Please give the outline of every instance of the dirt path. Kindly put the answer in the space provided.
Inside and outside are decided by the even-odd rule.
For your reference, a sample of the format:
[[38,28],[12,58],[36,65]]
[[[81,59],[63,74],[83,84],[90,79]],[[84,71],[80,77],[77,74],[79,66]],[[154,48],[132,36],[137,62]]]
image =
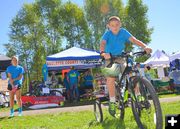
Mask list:
[[[76,112],[80,111],[93,110],[93,105],[84,105],[86,106],[81,106],[65,107],[55,108],[47,109],[31,110],[29,110],[23,111],[23,116],[32,115],[48,114],[58,113],[65,112]],[[160,101],[161,103],[170,102],[180,101],[180,96],[175,96],[177,97],[164,98],[160,98]],[[0,117],[4,117],[9,116],[9,112],[0,112]],[[15,112],[15,115],[17,115],[17,112]]]

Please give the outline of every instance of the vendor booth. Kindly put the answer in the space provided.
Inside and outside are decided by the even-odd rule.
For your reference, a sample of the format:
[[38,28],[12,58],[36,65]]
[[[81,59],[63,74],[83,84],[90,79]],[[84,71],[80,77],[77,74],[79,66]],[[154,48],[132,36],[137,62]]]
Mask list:
[[165,77],[164,71],[163,69],[164,67],[168,67],[170,62],[169,58],[166,54],[159,50],[157,50],[150,58],[143,63],[144,64],[149,65],[155,68],[157,68],[158,73],[158,77],[161,78]]
[[166,54],[159,50],[157,50],[148,60],[143,63],[146,65],[153,66],[151,67],[157,69],[158,78],[156,79],[151,80],[153,81],[153,84],[158,91],[159,93],[160,89],[164,89],[164,91],[168,91],[171,90],[171,83],[168,77],[165,77],[164,69],[165,67],[169,67],[169,65],[170,61],[169,56],[166,55]]
[[11,63],[11,58],[7,57],[8,56],[2,55],[0,53],[0,106],[3,106],[8,107],[9,105],[9,92],[7,90],[8,81],[7,77],[6,72],[5,72],[7,68]]
[[91,50],[84,49],[76,47],[71,47],[73,48],[70,48],[61,52],[57,53],[53,55],[47,56],[46,61],[46,65],[47,63],[48,70],[56,70],[67,69],[73,66],[77,69],[83,69],[96,67],[100,65],[99,58],[100,60],[100,54],[98,52]]
[[7,86],[8,82],[6,73],[5,72],[7,68],[11,63],[11,58],[8,57],[4,55],[0,55],[0,91],[7,91]]

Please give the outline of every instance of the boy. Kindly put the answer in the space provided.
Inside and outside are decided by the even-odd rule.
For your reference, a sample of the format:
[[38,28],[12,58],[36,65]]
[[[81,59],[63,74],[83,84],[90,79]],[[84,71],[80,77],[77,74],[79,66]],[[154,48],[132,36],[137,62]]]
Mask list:
[[[120,18],[116,16],[113,16],[109,18],[107,26],[109,29],[110,30],[106,31],[102,37],[101,43],[100,44],[100,48],[101,56],[103,56],[106,60],[110,59],[110,54],[111,52],[112,56],[116,56],[121,55],[121,54],[125,47],[125,43],[128,43],[129,41],[143,48],[147,53],[148,54],[152,52],[152,49],[148,47],[141,41],[137,39],[129,33],[126,29],[122,28],[121,27],[121,23]],[[109,93],[110,102],[109,103],[109,113],[113,116],[115,116],[116,112],[115,103],[115,86],[114,81],[115,83],[115,77],[109,76],[107,76],[107,81],[106,83],[108,87]],[[122,58],[116,60],[118,61],[121,65],[121,73],[124,71],[126,64],[124,59]]]
[[21,116],[22,116],[22,108],[21,93],[22,80],[24,71],[23,66],[22,68],[19,64],[18,66],[18,58],[15,56],[13,56],[11,61],[12,65],[7,68],[7,72],[9,79],[8,84],[8,88],[10,96],[10,117],[13,117],[14,115],[14,108],[13,110],[14,104],[14,96],[16,93],[16,97],[18,104],[19,108],[18,109],[18,115]]

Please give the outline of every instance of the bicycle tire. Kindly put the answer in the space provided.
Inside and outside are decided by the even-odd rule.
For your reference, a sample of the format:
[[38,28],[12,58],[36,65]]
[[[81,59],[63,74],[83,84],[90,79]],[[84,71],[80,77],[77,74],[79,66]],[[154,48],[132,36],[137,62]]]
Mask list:
[[100,100],[96,100],[94,104],[94,114],[97,122],[101,123],[103,120],[103,114],[101,105],[101,101]]
[[[118,87],[116,87],[116,91],[118,92],[118,96],[117,109],[120,111],[115,114],[120,114],[119,115],[119,116],[120,120],[124,120],[125,110],[124,101],[123,97],[122,97],[120,92],[121,92],[120,88]],[[117,115],[117,116],[118,116],[118,115]]]
[[[136,122],[140,129],[148,128],[153,129],[162,129],[163,127],[162,112],[159,100],[156,94],[155,90],[152,85],[148,80],[144,78],[136,77],[133,82],[133,87],[131,87],[131,92],[134,94],[135,94],[133,88],[139,81],[141,84],[139,91],[140,89],[141,94],[144,98],[144,100],[139,101],[137,98],[133,99],[133,97],[131,103],[132,109],[132,111]],[[148,90],[148,95],[146,94]],[[150,120],[149,122],[146,120]],[[154,113],[151,112],[155,111],[154,112]],[[144,119],[145,121],[145,122],[143,121]],[[134,96],[135,98],[135,95],[133,95]],[[142,106],[144,105],[145,107]],[[149,126],[151,127],[146,127]]]

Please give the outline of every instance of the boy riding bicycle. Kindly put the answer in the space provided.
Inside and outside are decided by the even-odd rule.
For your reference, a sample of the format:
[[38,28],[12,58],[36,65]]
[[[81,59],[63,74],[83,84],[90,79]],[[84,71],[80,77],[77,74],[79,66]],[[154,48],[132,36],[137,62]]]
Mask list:
[[[106,64],[109,64],[111,56],[110,55],[111,53],[112,57],[116,57],[120,55],[124,51],[125,47],[125,44],[131,42],[141,47],[145,50],[147,54],[150,54],[152,51],[152,49],[150,48],[141,41],[137,39],[133,36],[125,29],[121,27],[121,23],[120,18],[116,16],[113,16],[109,18],[107,26],[108,26],[109,30],[105,32],[103,36],[100,44],[100,48],[101,56],[105,58],[106,62]],[[109,107],[109,113],[113,116],[115,116],[116,112],[115,101],[115,82],[116,76],[110,75],[106,75],[107,82],[106,83],[108,87],[109,93],[109,100],[110,98]],[[126,61],[122,58],[114,58],[116,62],[120,63],[121,65],[120,69],[121,73],[124,71],[126,65]]]

